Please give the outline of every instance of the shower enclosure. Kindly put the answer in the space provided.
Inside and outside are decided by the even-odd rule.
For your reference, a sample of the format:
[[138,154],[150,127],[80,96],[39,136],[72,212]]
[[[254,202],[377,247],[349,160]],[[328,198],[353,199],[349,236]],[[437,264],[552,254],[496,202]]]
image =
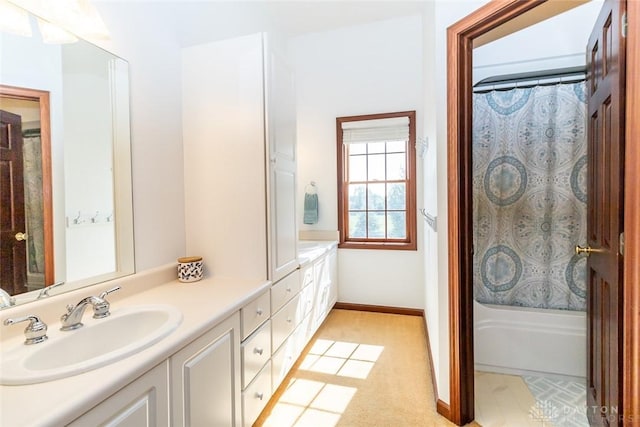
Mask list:
[[584,376],[585,355],[586,258],[574,253],[575,246],[586,241],[586,197],[587,151],[585,82],[494,90],[473,94],[473,204],[474,284],[476,343],[476,364],[498,370],[543,371],[575,376]]

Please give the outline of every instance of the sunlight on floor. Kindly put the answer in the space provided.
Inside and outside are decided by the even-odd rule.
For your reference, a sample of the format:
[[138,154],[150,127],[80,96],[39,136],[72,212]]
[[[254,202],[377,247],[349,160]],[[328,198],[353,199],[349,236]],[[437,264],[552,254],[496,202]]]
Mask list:
[[[357,391],[357,388],[293,377],[263,426],[278,427],[291,427],[316,426],[330,427],[335,426]],[[318,338],[297,370],[304,371],[309,371],[342,377],[347,377],[365,380],[385,347],[379,346],[319,339]]]

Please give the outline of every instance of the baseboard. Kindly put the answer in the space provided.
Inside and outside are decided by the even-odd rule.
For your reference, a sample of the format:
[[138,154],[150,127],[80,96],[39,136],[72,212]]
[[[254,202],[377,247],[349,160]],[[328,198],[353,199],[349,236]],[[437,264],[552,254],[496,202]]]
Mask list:
[[441,402],[438,398],[439,394],[438,393],[438,388],[435,373],[432,355],[432,351],[430,345],[428,326],[426,321],[426,317],[424,317],[424,328],[426,344],[427,354],[428,360],[430,367],[431,379],[434,395],[436,399],[436,403]]
[[437,399],[436,404],[437,413],[450,420],[450,408],[449,404],[446,403],[439,399]]
[[337,302],[333,308],[336,309],[350,310],[363,311],[383,313],[405,315],[417,316],[424,317],[424,310],[399,307],[380,306],[376,305],[358,304],[349,303]]

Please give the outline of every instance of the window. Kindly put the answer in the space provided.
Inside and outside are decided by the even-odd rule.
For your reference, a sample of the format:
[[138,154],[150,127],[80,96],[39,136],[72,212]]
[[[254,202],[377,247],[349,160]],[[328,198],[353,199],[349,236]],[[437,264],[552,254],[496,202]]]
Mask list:
[[338,203],[340,248],[386,249],[416,250],[417,246],[416,219],[416,198],[415,111],[337,118],[338,168]]

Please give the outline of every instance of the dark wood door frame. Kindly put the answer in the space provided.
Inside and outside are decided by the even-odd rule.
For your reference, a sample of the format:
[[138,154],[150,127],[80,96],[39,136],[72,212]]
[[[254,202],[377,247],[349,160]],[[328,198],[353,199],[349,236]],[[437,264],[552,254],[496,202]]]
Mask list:
[[45,261],[45,275],[44,273],[45,286],[53,284],[55,275],[54,268],[54,246],[53,227],[52,188],[51,145],[50,114],[50,99],[49,92],[33,89],[9,86],[5,85],[0,85],[0,96],[17,99],[31,100],[39,103],[40,111],[40,128],[42,161],[43,224],[45,232],[44,245]]
[[[450,402],[443,414],[460,426],[474,419],[473,295],[472,282],[472,187],[471,183],[472,99],[472,53],[474,40],[487,35],[490,31],[539,6],[547,4],[547,0],[494,0],[451,26],[447,29],[448,45],[447,100],[448,130],[448,209],[449,269]],[[640,15],[640,2],[631,1],[627,3],[628,31],[627,37],[626,128],[625,138],[628,142],[625,153],[625,232],[626,244],[624,259],[623,302],[623,413],[627,415],[622,424],[630,426],[640,418],[640,298],[640,230],[640,167],[640,97]]]

